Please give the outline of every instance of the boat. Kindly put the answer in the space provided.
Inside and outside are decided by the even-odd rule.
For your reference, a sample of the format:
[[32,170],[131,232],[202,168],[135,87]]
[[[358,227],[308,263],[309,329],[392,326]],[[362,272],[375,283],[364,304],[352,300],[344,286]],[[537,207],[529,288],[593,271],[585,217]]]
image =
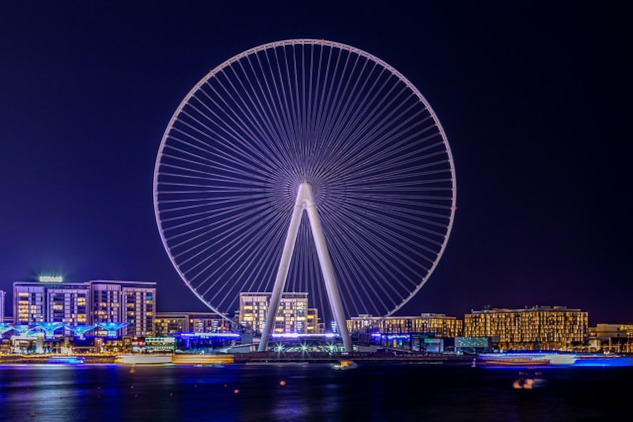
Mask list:
[[543,358],[520,358],[515,358],[493,359],[482,359],[480,364],[484,365],[501,366],[539,366],[550,365],[550,360]]
[[54,356],[48,359],[47,359],[46,363],[53,364],[84,364],[85,362],[84,358],[83,357],[73,356]]
[[476,363],[485,366],[518,366],[522,367],[527,366],[558,366],[573,365],[577,359],[576,355],[572,354],[548,353],[506,353],[480,354],[477,359]]
[[219,354],[212,355],[192,354],[175,354],[172,358],[172,363],[176,364],[180,364],[200,366],[221,366],[226,364],[230,364],[234,363],[234,359],[233,355]]
[[332,364],[332,369],[339,370],[344,370],[357,368],[358,364],[350,360],[341,360],[336,363]]
[[126,364],[133,364],[131,365],[140,364],[166,364],[172,362],[172,355],[143,355],[139,354],[137,355],[120,355],[115,358],[115,363]]

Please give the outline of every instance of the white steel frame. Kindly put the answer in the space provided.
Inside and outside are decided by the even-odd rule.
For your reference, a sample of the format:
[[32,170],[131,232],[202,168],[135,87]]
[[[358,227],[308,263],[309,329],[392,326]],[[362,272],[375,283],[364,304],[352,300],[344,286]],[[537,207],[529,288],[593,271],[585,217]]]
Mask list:
[[261,339],[258,348],[260,352],[266,351],[270,336],[274,329],[276,317],[281,297],[286,281],[303,212],[306,211],[310,224],[329,301],[338,330],[342,338],[344,346],[347,352],[353,351],[352,342],[347,328],[345,315],[339,291],[318,212],[313,196],[312,189],[309,183],[304,182],[300,184],[285,243],[268,308]]
[[[222,282],[220,278],[212,282],[207,278],[201,282],[195,278],[200,274],[189,274],[183,258],[177,257],[174,251],[182,245],[181,239],[184,234],[196,232],[194,237],[192,234],[192,240],[199,236],[201,228],[192,226],[182,229],[182,233],[172,237],[179,240],[174,242],[165,231],[169,228],[163,220],[162,213],[171,212],[178,209],[191,210],[192,215],[196,216],[200,214],[194,212],[199,205],[186,202],[161,210],[161,200],[163,205],[177,201],[169,195],[181,193],[187,187],[193,191],[201,189],[188,180],[206,180],[207,175],[203,175],[199,169],[190,174],[184,173],[192,163],[197,166],[211,162],[200,153],[199,145],[206,143],[195,130],[195,128],[189,129],[181,124],[179,128],[192,131],[193,141],[186,137],[172,138],[172,132],[178,129],[178,123],[182,115],[195,111],[190,103],[194,103],[199,92],[212,81],[219,81],[221,76],[230,75],[239,79],[234,68],[240,69],[242,65],[249,69],[254,69],[252,63],[258,69],[263,68],[261,64],[257,65],[258,54],[294,46],[308,46],[344,50],[358,57],[365,58],[371,66],[389,75],[387,80],[394,80],[403,85],[402,92],[407,92],[425,107],[423,108],[429,112],[429,126],[420,126],[421,136],[430,128],[436,131],[445,149],[444,153],[446,157],[439,157],[443,160],[447,160],[447,168],[445,172],[449,175],[432,176],[437,173],[432,170],[427,172],[424,164],[415,171],[423,178],[431,177],[430,184],[431,188],[424,188],[422,195],[428,195],[424,192],[433,190],[432,184],[445,177],[450,182],[450,193],[447,197],[448,212],[445,219],[440,224],[432,221],[433,225],[429,226],[426,232],[435,231],[443,235],[438,244],[438,249],[431,251],[427,261],[431,264],[424,268],[421,279],[413,280],[416,285],[411,287],[407,284],[408,294],[397,294],[396,299],[385,303],[371,304],[375,308],[379,307],[385,310],[378,313],[382,316],[388,316],[393,314],[412,298],[422,287],[433,273],[445,250],[452,229],[456,205],[456,179],[452,154],[442,126],[430,105],[414,85],[399,72],[387,63],[364,51],[348,45],[325,40],[303,39],[297,39],[274,42],[262,45],[243,52],[233,57],[211,71],[194,86],[180,104],[171,119],[164,133],[155,163],[153,188],[154,210],[156,221],[161,239],[169,258],[178,274],[196,296],[208,307],[222,317],[233,322],[225,313],[230,307],[223,305],[226,296],[219,301],[214,301],[214,297],[209,298],[209,292],[217,289],[216,283]],[[315,242],[321,270],[324,276],[328,300],[347,349],[351,351],[351,343],[347,334],[347,329],[341,304],[342,298],[349,313],[358,312],[357,305],[363,305],[347,299],[354,293],[355,287],[348,275],[362,263],[376,256],[368,256],[366,260],[354,261],[352,266],[346,269],[344,265],[340,266],[341,261],[345,265],[345,258],[355,258],[353,250],[346,255],[337,253],[343,243],[339,232],[330,230],[327,219],[334,215],[328,211],[322,215],[325,221],[332,252],[332,256],[327,249],[316,205],[314,199],[318,202],[321,212],[326,212],[327,204],[320,202],[319,193],[319,185],[300,182],[306,180],[304,175],[299,175],[303,178],[294,180],[291,176],[296,174],[296,170],[283,168],[281,172],[275,176],[284,182],[291,183],[291,186],[298,186],[293,183],[300,184],[301,188],[296,193],[296,198],[282,256],[275,281],[274,290],[279,299],[284,288],[297,238],[297,232],[301,231],[299,238],[304,234],[300,225],[303,210],[307,211],[313,238]],[[255,77],[252,82],[246,73],[239,73],[245,78],[245,82],[249,87],[251,82],[261,90],[256,92],[253,97],[249,97],[243,102],[235,101],[236,107],[241,110],[240,106],[249,102],[254,105],[258,104],[262,108],[259,95],[266,106],[270,106],[266,101],[266,93],[270,94],[269,90],[274,91],[278,88],[274,85],[276,80],[270,79],[271,84],[270,88],[266,78],[259,79]],[[286,127],[283,119],[284,115],[282,110],[280,115],[274,115],[269,118],[260,116],[263,120],[259,121],[251,114],[247,114],[256,121],[250,121],[248,117],[243,117],[251,122],[251,126],[270,125],[282,132],[288,131],[290,126]],[[373,284],[368,283],[374,279],[368,281],[366,285],[360,285],[359,289],[365,286],[372,290],[365,296],[376,297],[387,297],[394,289],[389,290],[387,284]],[[161,187],[159,176],[166,174],[172,176],[177,172],[173,169],[182,169],[185,180],[179,180],[175,183],[168,183]],[[235,133],[232,132],[224,137],[218,138],[217,142],[225,142],[234,147],[242,145],[243,138],[237,139]],[[426,210],[412,216],[420,225],[426,227],[427,220],[425,216],[430,215]],[[331,257],[339,270],[340,286],[343,296],[339,296],[339,287],[332,271]],[[287,218],[287,209],[292,207],[293,196],[291,194],[286,197],[288,206],[278,215],[283,219]],[[423,259],[427,258],[425,251],[419,252],[420,248],[414,249],[410,248],[411,257]],[[385,234],[385,230],[380,227],[375,227],[379,234],[368,233],[368,239],[375,239]],[[283,220],[279,220],[279,244],[283,238],[285,226]],[[266,321],[274,320],[274,311],[278,306],[278,300],[275,306],[270,306],[268,310],[269,316]],[[173,152],[183,148],[195,148],[194,152],[185,152],[178,156]],[[274,271],[276,260],[270,260],[263,269]],[[386,224],[399,218],[400,213],[391,213],[388,217]],[[391,210],[402,211],[397,205],[390,204],[389,208],[382,212],[388,214]],[[225,76],[218,89],[232,88],[225,86],[229,81]],[[195,250],[196,256],[210,249],[209,246]],[[266,326],[266,332],[262,340],[270,338],[271,327]],[[299,85],[293,84],[289,78],[285,86],[297,89]],[[164,168],[162,162],[166,158],[172,160],[170,166]],[[264,226],[259,224],[252,229],[259,228],[263,230],[271,228],[271,224]],[[358,212],[358,218],[365,222],[363,212]],[[373,217],[378,215],[373,208],[364,213],[371,212]],[[237,123],[227,119],[227,131],[229,124],[233,125]],[[428,156],[437,156],[436,152],[431,151]],[[364,299],[360,296],[355,297],[360,303]],[[270,256],[261,254],[259,259],[263,259]],[[228,89],[232,94],[237,95],[237,91]],[[414,198],[407,201],[409,202],[417,201],[420,199]],[[316,111],[310,110],[315,113],[322,113],[320,108]],[[205,263],[209,267],[215,262]],[[269,288],[268,281],[263,288]],[[338,108],[331,113],[339,113]],[[253,244],[252,239],[248,239],[249,244]],[[271,305],[275,295],[274,293],[271,298]],[[280,87],[284,87],[283,83],[279,81]],[[201,215],[200,220],[208,217]],[[297,256],[301,249],[297,247]],[[222,262],[231,262],[223,258]],[[222,271],[226,271],[226,267],[221,267]],[[237,118],[239,113],[231,116]],[[399,257],[395,256],[394,260],[398,261]],[[243,272],[250,267],[246,265]],[[263,291],[260,287],[254,290]],[[263,87],[256,85],[261,82]],[[263,343],[259,348],[266,347]],[[358,197],[358,191],[353,193]],[[162,193],[163,199],[158,198]],[[359,225],[351,228],[358,229]],[[263,158],[258,154],[256,158]],[[272,276],[268,279],[272,282]],[[238,144],[232,145],[233,141]],[[168,145],[172,146],[171,151]],[[334,95],[338,95],[336,90]],[[282,150],[286,147],[282,145]],[[292,276],[290,281],[292,285]],[[175,225],[172,221],[170,224]],[[400,198],[406,200],[408,198]],[[183,223],[182,226],[188,223]]]

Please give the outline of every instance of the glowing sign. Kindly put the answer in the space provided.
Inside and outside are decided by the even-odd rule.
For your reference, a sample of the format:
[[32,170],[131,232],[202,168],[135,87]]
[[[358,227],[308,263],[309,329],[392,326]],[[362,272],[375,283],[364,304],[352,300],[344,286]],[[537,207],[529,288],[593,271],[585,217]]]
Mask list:
[[61,276],[39,276],[39,282],[63,282],[63,277]]

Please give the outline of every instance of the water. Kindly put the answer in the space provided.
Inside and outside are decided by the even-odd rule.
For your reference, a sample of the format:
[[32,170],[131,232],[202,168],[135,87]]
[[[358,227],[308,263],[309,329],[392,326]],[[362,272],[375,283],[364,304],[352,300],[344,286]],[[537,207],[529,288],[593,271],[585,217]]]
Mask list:
[[4,421],[107,421],[136,420],[169,421],[191,420],[200,421],[457,421],[573,421],[626,420],[630,417],[630,383],[633,378],[633,368],[590,367],[546,369],[541,372],[548,382],[544,388],[530,391],[512,389],[512,382],[518,377],[518,370],[472,368],[467,365],[391,364],[372,365],[364,364],[353,370],[336,371],[323,364],[302,365],[229,365],[223,368],[183,366],[137,366],[132,374],[129,367],[114,365],[0,365],[0,417]]

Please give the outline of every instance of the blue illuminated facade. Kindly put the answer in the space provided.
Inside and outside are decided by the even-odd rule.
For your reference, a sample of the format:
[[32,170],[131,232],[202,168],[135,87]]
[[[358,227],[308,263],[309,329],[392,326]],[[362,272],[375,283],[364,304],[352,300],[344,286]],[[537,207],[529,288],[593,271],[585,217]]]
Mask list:
[[53,339],[56,331],[66,326],[66,323],[48,322],[39,322],[34,324],[36,328],[42,330],[45,334],[45,339]]
[[70,325],[66,327],[66,328],[75,334],[78,338],[82,340],[85,339],[85,333],[86,333],[92,330],[97,326],[93,325]]
[[0,323],[0,336],[9,331],[13,330],[13,324],[9,323]]
[[[156,283],[150,282],[106,280],[95,280],[84,282],[65,282],[59,277],[41,277],[39,282],[14,282],[13,322],[15,326],[29,326],[25,333],[34,328],[44,332],[47,339],[51,339],[57,336],[75,336],[82,341],[86,336],[113,338],[113,331],[117,336],[142,337],[154,335],[154,325],[156,306]],[[118,324],[116,329],[110,330],[102,327],[107,323]]]
[[101,328],[107,332],[107,338],[115,338],[119,337],[118,331],[131,324],[128,322],[124,322],[120,323],[116,322],[107,322],[103,323],[97,323],[96,326]]

